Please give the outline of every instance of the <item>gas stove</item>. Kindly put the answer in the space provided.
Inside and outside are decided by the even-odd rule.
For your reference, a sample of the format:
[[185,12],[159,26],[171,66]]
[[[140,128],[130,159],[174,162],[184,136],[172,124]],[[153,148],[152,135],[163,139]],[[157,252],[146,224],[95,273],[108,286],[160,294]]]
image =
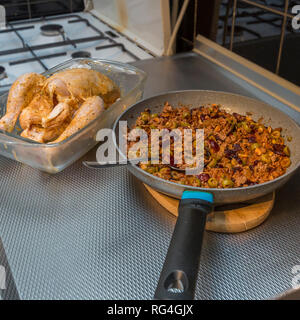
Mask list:
[[8,90],[12,83],[21,75],[27,72],[34,72],[41,73],[62,62],[69,59],[79,57],[88,57],[105,59],[128,63],[143,59],[147,59],[153,57],[151,53],[143,49],[120,33],[113,29],[91,13],[87,12],[79,12],[81,13],[53,16],[7,23],[7,28],[0,31],[0,43],[6,44],[0,50],[0,94]]

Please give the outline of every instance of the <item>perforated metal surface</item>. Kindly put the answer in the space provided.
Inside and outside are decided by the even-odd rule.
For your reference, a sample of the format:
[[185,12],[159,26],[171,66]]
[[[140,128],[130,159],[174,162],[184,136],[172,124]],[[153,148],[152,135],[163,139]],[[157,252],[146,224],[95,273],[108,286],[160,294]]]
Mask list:
[[[174,217],[153,200],[141,183],[129,175],[125,167],[96,170],[86,169],[80,161],[57,175],[49,175],[8,159],[0,157],[0,234],[9,264],[21,299],[151,299],[154,292],[168,247],[175,221]],[[270,216],[264,224],[250,231],[235,235],[219,234],[206,232],[196,294],[196,299],[263,299],[277,295],[291,287],[293,274],[291,270],[293,266],[299,264],[300,254],[299,246],[300,240],[300,210],[299,185],[300,171],[289,183],[277,192],[275,206]],[[215,89],[216,82],[221,88],[223,79],[213,75],[209,82],[199,78],[198,87]],[[196,64],[205,71],[206,66],[200,58]],[[162,91],[169,87],[167,82],[160,84]],[[232,91],[244,91],[234,84]],[[180,72],[182,64],[172,65]],[[95,150],[85,157],[90,160]],[[148,82],[149,86],[153,83],[150,75]],[[151,94],[148,86],[146,95]]]
[[[61,299],[84,298],[101,298],[105,299],[120,298],[151,298],[151,292],[154,288],[162,260],[156,257],[164,255],[168,245],[167,236],[171,234],[172,228],[168,215],[156,214],[156,209],[149,211],[148,206],[151,202],[149,195],[145,197],[141,188],[135,186],[131,177],[128,177],[125,168],[95,171],[84,168],[80,163],[55,176],[48,175],[21,165],[9,166],[11,161],[1,158],[1,168],[5,167],[1,177],[7,181],[5,186],[1,185],[1,232],[7,251],[7,255],[14,273],[18,289],[22,298],[50,298]],[[15,189],[15,195],[11,194],[11,189]],[[137,199],[131,203],[128,199]],[[18,179],[18,187],[14,185]]]
[[[96,171],[87,169],[78,163],[58,175],[51,176],[18,164],[11,165],[11,161],[1,158],[2,178],[7,183],[1,185],[1,219],[0,230],[17,286],[21,299],[147,299],[152,297],[168,246],[175,219],[155,202],[140,183],[127,174],[126,168],[114,168]],[[291,268],[298,263],[300,236],[299,232],[300,218],[300,202],[298,197],[289,208],[289,212],[283,209],[288,190],[283,188],[279,194],[271,217],[260,227],[246,233],[231,235],[207,233],[204,241],[202,258],[196,297],[202,299],[243,298],[247,299],[266,298],[277,294],[291,287]],[[288,186],[296,187],[296,178]]]

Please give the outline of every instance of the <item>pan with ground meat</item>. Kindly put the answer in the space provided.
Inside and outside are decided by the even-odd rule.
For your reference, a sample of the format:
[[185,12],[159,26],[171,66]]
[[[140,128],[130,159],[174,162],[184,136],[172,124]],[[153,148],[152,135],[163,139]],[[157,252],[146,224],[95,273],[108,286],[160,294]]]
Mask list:
[[[139,164],[140,168],[160,178],[185,185],[207,188],[226,188],[245,187],[270,181],[284,174],[291,163],[289,149],[282,134],[282,128],[273,128],[269,126],[265,126],[262,120],[254,121],[251,116],[227,112],[219,105],[213,104],[191,109],[184,106],[176,108],[166,103],[161,113],[154,113],[147,109],[137,118],[134,128],[144,129],[148,134],[150,146],[151,140],[151,129],[179,129],[182,133],[184,129],[193,129],[193,152],[195,152],[195,129],[204,129],[204,171],[198,175],[187,175],[183,172],[171,168],[165,164],[143,164]],[[172,167],[174,149],[174,141],[171,140],[170,157],[170,163]],[[134,142],[130,142],[130,148]]]

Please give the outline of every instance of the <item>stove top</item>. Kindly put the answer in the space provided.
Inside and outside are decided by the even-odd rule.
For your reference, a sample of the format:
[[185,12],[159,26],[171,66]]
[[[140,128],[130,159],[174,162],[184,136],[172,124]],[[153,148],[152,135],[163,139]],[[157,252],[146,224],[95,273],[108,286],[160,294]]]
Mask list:
[[21,75],[27,72],[34,72],[41,73],[66,60],[77,57],[88,57],[114,60],[127,63],[149,58],[153,57],[152,55],[121,34],[116,31],[90,13],[77,13],[75,14],[62,15],[51,17],[46,17],[7,23],[7,28],[0,31],[0,43],[5,43],[5,47],[0,48],[0,93],[7,91],[13,82]]

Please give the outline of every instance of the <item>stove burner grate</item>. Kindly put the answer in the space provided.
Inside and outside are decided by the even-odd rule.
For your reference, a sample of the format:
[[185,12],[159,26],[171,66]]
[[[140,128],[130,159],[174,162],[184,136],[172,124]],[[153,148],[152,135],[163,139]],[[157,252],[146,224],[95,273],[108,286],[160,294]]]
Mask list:
[[[31,57],[14,61],[10,61],[8,65],[15,65],[33,61],[37,61],[42,66],[44,70],[48,70],[47,66],[41,60],[66,55],[68,54],[65,52],[61,52],[38,56],[35,51],[45,49],[62,47],[71,45],[76,49],[77,44],[103,40],[107,40],[111,43],[108,45],[96,47],[96,50],[100,50],[115,47],[119,47],[135,60],[140,60],[140,58],[136,56],[122,44],[115,41],[118,35],[108,32],[104,32],[111,37],[105,35],[102,31],[97,28],[87,20],[75,14],[70,15],[62,15],[58,17],[57,16],[53,17],[29,19],[27,23],[35,23],[39,22],[43,23],[47,21],[40,29],[41,34],[48,36],[60,35],[63,39],[60,41],[29,46],[18,31],[29,29],[35,29],[34,25],[18,27],[19,24],[24,24],[24,22],[17,21],[13,22],[6,22],[10,29],[4,31],[0,31],[0,34],[10,32],[14,32],[22,42],[23,46],[6,50],[0,50],[0,56],[15,54],[26,52],[31,53]],[[47,23],[51,21],[63,20],[67,20],[68,24],[79,23],[85,23],[86,26],[97,33],[97,36],[87,37],[83,37],[75,39],[71,39],[66,36],[63,26],[59,24]],[[5,72],[0,69],[0,80],[8,76]],[[78,57],[77,53],[74,54]],[[88,57],[85,54],[84,57]],[[0,88],[4,86],[0,86]]]
[[40,27],[40,28],[42,35],[47,36],[55,36],[62,35],[64,32],[63,26],[62,26],[58,24],[48,24]]

